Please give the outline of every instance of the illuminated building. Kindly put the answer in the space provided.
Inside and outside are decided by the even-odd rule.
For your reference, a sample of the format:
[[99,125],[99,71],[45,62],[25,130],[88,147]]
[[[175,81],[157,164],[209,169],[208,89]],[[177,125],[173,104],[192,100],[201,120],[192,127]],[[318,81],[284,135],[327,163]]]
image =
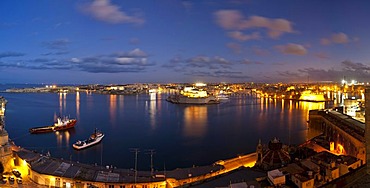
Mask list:
[[3,167],[4,167],[4,171],[9,171],[11,170],[13,165],[12,162],[12,153],[11,146],[8,140],[8,134],[6,130],[5,129],[5,110],[6,102],[7,102],[4,98],[0,96],[0,161]]

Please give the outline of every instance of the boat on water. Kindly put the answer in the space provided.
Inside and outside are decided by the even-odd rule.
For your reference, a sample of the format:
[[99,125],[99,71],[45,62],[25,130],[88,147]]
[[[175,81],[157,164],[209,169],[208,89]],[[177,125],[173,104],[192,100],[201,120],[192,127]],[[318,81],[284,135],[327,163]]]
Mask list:
[[230,97],[226,94],[218,94],[217,97],[218,100],[228,100],[229,98]]
[[219,101],[216,96],[208,95],[206,91],[202,90],[192,87],[186,87],[179,93],[181,94],[171,95],[166,99],[169,102],[177,104],[217,104],[220,102]]
[[78,140],[77,142],[73,144],[73,148],[78,150],[83,149],[96,144],[100,142],[103,139],[104,135],[104,134],[96,129],[95,128],[95,132],[93,134],[92,133],[88,139],[82,141]]
[[70,119],[70,118],[66,116],[64,117],[58,117],[56,123],[55,121],[54,125],[38,127],[31,128],[30,127],[29,132],[33,134],[40,133],[46,133],[51,132],[64,130],[69,129],[74,127],[77,121],[76,119]]

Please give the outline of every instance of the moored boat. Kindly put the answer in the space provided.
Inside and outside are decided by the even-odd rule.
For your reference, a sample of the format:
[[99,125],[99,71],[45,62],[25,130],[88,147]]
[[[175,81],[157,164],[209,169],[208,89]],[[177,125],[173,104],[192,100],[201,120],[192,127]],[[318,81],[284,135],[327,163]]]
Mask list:
[[54,125],[48,126],[37,127],[31,128],[30,127],[29,132],[33,134],[40,133],[45,133],[49,132],[58,131],[69,129],[74,127],[77,121],[76,119],[70,119],[70,118],[66,116],[62,118],[60,117],[57,118],[57,122],[54,123]]
[[95,132],[93,134],[92,133],[88,139],[82,141],[78,140],[77,142],[73,144],[73,148],[78,150],[83,149],[96,144],[100,142],[103,139],[104,135],[104,134],[96,129],[95,128]]

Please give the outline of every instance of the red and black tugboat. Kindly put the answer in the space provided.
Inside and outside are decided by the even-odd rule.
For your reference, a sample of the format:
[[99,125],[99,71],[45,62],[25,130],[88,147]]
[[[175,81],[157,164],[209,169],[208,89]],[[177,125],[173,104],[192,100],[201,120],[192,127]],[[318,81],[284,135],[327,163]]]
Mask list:
[[54,123],[54,125],[48,126],[38,127],[30,128],[29,130],[31,134],[42,133],[46,133],[51,132],[64,130],[69,129],[74,127],[77,121],[76,119],[70,119],[70,118],[66,116],[62,118],[60,117],[57,118],[57,122]]

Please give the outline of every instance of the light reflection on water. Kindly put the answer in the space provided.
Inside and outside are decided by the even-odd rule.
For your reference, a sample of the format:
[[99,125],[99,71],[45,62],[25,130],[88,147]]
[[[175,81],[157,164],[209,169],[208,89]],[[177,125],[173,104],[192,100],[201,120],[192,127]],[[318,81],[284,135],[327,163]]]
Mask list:
[[207,114],[207,106],[203,106],[195,105],[196,106],[191,106],[185,107],[184,112],[184,136],[187,137],[203,137],[206,131],[207,125],[208,124],[207,119],[208,119]]
[[[217,105],[179,105],[166,102],[167,94],[161,94],[155,93],[143,95],[102,95],[80,92],[81,93],[57,94],[4,94],[8,101],[6,119],[7,129],[11,138],[16,138],[15,143],[21,146],[42,152],[49,150],[52,156],[72,159],[87,163],[110,164],[125,168],[132,168],[133,158],[128,148],[156,149],[155,164],[159,170],[165,162],[168,169],[179,167],[188,167],[194,164],[199,165],[211,164],[217,160],[234,157],[238,154],[254,152],[259,139],[266,143],[274,137],[279,137],[285,144],[299,144],[305,141],[307,136],[307,128],[308,110],[313,109],[320,109],[325,107],[325,103],[319,103],[263,98],[257,98],[249,96],[233,96],[227,101]],[[53,114],[70,115],[78,120],[75,128],[65,132],[37,135],[29,135],[27,130],[31,127],[53,124]],[[102,143],[82,151],[74,151],[71,146],[75,141],[87,138],[95,128],[102,130],[106,135]],[[139,169],[147,170],[150,161],[147,155],[140,155]]]

